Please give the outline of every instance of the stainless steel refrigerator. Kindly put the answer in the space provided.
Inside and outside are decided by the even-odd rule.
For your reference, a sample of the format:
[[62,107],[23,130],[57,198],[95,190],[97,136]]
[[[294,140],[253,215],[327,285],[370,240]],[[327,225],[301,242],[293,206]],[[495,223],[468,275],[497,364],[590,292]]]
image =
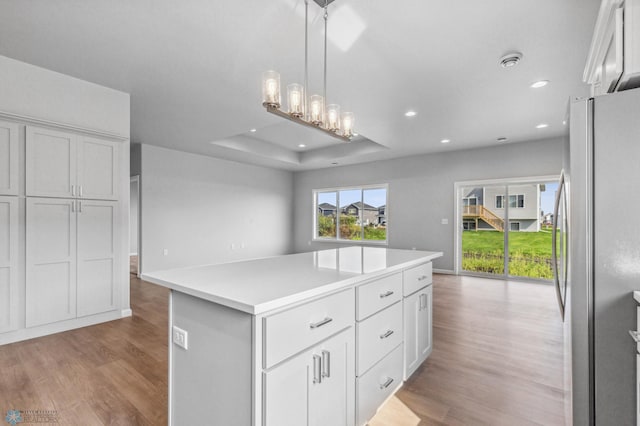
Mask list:
[[636,349],[627,331],[636,329],[636,305],[631,292],[640,289],[640,88],[572,102],[570,108],[568,159],[565,163],[565,190],[568,201],[566,216],[567,234],[566,245],[558,244],[560,260],[564,251],[568,254],[566,283],[563,279],[562,259],[557,265],[560,276],[558,294],[565,307],[566,334],[570,345],[569,359],[566,363],[571,383],[569,396],[573,425],[636,425]]

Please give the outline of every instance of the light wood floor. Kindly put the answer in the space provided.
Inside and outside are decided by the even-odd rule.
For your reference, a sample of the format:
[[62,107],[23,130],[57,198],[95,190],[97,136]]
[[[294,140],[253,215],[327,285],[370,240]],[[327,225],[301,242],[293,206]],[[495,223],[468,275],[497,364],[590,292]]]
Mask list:
[[[562,354],[562,329],[551,286],[440,275],[434,275],[434,349],[432,355],[378,414],[370,425],[408,426],[423,425],[563,425]],[[34,410],[56,410],[61,425],[164,425],[167,421],[167,290],[131,277],[131,300],[134,317],[0,347],[0,415],[11,409]]]

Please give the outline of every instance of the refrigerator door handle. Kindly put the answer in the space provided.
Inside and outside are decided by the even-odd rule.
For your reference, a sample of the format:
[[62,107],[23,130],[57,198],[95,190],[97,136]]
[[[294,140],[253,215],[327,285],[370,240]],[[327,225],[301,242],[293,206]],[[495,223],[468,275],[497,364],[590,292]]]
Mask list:
[[564,170],[561,174],[555,201],[552,230],[552,266],[557,299],[562,320],[564,321],[564,309],[565,311],[564,302],[560,286],[560,278],[558,268],[557,237],[558,227],[558,215],[565,182],[564,175]]

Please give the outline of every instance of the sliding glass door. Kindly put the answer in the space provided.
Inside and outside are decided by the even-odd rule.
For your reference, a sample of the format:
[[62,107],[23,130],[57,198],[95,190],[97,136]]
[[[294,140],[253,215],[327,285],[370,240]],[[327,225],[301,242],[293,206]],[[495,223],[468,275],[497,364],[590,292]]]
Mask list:
[[459,267],[462,272],[472,274],[542,280],[552,280],[551,257],[551,229],[553,205],[557,183],[553,180],[539,180],[513,182],[466,184],[458,187],[460,237]]

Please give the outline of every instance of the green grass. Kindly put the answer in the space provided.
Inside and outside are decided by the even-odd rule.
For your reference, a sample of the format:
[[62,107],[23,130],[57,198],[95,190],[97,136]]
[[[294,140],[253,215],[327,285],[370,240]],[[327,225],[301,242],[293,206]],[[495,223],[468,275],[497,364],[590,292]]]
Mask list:
[[[509,275],[547,279],[552,279],[551,256],[551,232],[544,230],[538,232],[509,232]],[[504,274],[504,233],[493,231],[464,231],[462,237],[463,257],[462,264],[463,270],[498,274]]]

